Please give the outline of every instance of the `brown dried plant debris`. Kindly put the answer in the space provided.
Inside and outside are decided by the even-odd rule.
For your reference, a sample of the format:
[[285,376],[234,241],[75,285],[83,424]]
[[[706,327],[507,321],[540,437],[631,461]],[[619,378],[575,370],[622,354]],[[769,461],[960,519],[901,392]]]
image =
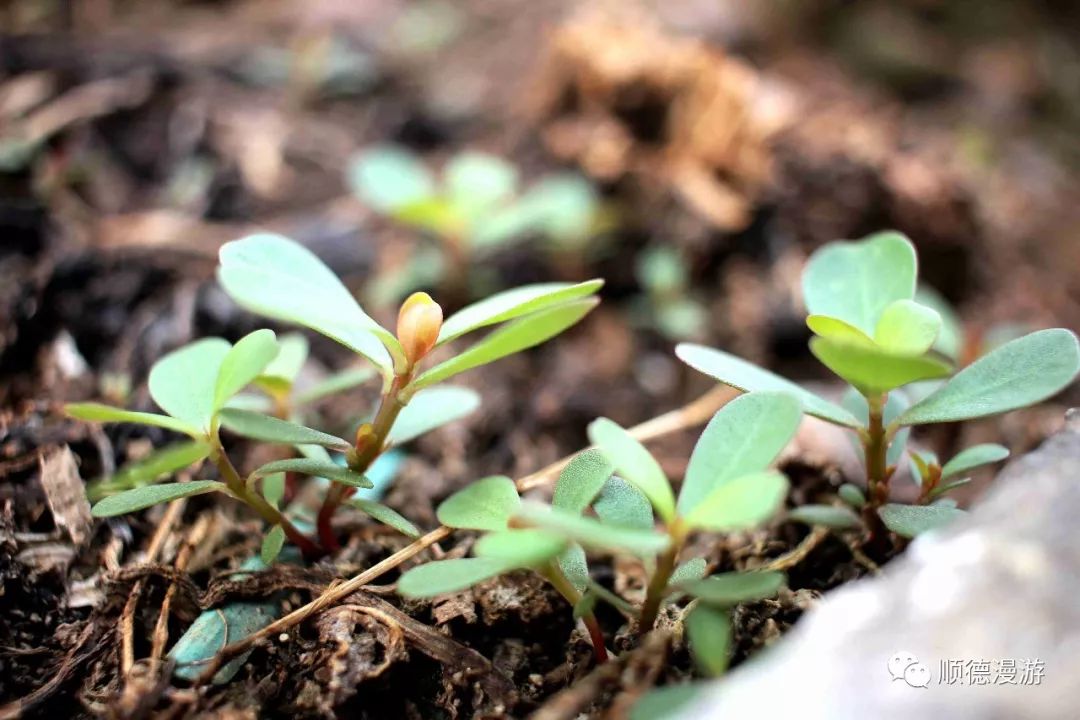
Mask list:
[[562,26],[553,36],[546,61],[542,65],[531,111],[542,126],[543,141],[556,156],[578,162],[590,175],[609,182],[633,175],[638,182],[657,177],[696,213],[723,231],[737,231],[746,227],[757,198],[768,185],[772,175],[771,137],[788,123],[792,108],[789,99],[747,64],[697,40],[667,35],[653,22],[636,17],[616,20],[587,14]]

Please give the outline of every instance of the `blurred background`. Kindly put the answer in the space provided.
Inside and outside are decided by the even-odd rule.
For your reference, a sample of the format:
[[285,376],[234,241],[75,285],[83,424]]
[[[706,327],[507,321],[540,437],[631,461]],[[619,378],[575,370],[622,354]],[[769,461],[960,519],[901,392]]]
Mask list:
[[[958,357],[966,361],[1018,333],[1040,327],[1080,327],[1080,4],[1066,0],[768,0],[558,1],[398,0],[1,0],[0,5],[0,478],[0,498],[16,509],[4,522],[24,532],[52,531],[34,477],[40,450],[70,444],[86,478],[97,477],[161,440],[147,428],[88,429],[58,415],[60,402],[93,398],[149,410],[145,373],[162,353],[206,334],[237,338],[262,322],[234,307],[212,279],[220,244],[260,228],[284,233],[310,247],[343,276],[371,314],[388,323],[409,291],[427,289],[450,311],[492,292],[528,282],[605,277],[604,304],[571,333],[465,380],[483,395],[483,411],[424,440],[407,460],[389,502],[430,525],[436,501],[472,478],[495,472],[519,477],[583,446],[585,423],[604,414],[627,426],[683,404],[713,385],[675,360],[673,344],[687,339],[726,349],[802,381],[833,382],[808,354],[798,281],[806,256],[824,242],[894,228],[909,235],[918,248],[927,293],[951,313]],[[1047,405],[918,439],[942,451],[983,440],[1003,442],[1016,452],[1028,450],[1062,423],[1063,409],[1080,401],[1075,388]],[[463,166],[503,179],[493,198],[438,195]],[[319,409],[327,424],[354,417],[378,389],[367,388]],[[324,374],[353,362],[341,348],[313,338],[312,374]],[[692,437],[659,443],[666,470],[679,477]],[[455,212],[490,201],[500,213],[463,223]]]

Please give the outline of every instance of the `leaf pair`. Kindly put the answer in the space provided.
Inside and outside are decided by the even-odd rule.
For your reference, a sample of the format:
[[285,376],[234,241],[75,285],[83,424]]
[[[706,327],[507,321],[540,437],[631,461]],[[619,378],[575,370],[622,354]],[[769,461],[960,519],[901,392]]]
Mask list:
[[[311,251],[281,235],[259,234],[225,244],[220,251],[219,281],[240,306],[271,318],[302,325],[337,341],[371,361],[386,376],[405,371],[407,362],[399,339],[368,316],[337,277]],[[460,354],[418,375],[405,392],[406,398],[421,389],[465,371],[542,343],[576,323],[596,305],[600,279],[577,284],[553,283],[523,287],[501,293],[467,307],[445,320],[437,343],[443,344],[478,329],[502,323],[507,323]]]
[[801,420],[802,410],[797,399],[787,392],[754,392],[738,397],[716,413],[695,445],[677,503],[668,479],[653,456],[626,431],[610,420],[600,418],[589,426],[589,436],[620,475],[637,487],[650,501],[660,518],[670,526],[678,517],[686,528],[725,531],[744,529],[757,525],[773,514],[782,502],[787,490],[787,481],[782,474],[766,469],[793,436]]

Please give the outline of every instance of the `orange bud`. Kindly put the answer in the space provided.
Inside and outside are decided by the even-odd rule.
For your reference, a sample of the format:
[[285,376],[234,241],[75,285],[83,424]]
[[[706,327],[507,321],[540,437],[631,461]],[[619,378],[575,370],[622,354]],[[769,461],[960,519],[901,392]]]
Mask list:
[[355,446],[358,451],[364,450],[374,441],[375,437],[374,426],[370,423],[363,423],[357,429],[355,441]]
[[397,328],[397,336],[403,347],[410,365],[414,365],[430,352],[437,340],[442,325],[443,317],[442,309],[427,293],[415,292],[400,307]]

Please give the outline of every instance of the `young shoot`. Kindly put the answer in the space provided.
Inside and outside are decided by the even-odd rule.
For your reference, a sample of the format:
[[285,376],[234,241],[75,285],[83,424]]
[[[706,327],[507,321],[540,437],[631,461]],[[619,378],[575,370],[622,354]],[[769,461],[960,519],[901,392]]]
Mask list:
[[473,288],[464,286],[482,256],[528,238],[542,238],[557,250],[575,251],[604,227],[605,219],[597,194],[589,182],[578,175],[560,174],[544,177],[524,191],[520,186],[518,169],[500,157],[478,152],[462,152],[449,160],[438,180],[417,156],[402,147],[375,146],[357,154],[350,166],[349,181],[357,197],[371,209],[433,236],[438,241],[434,248],[419,249],[401,269],[387,275],[372,293],[378,303],[418,287],[435,285],[455,294]]
[[[933,458],[912,457],[923,491],[914,507],[889,504],[890,483],[913,426],[967,420],[1006,412],[1044,401],[1072,383],[1080,367],[1080,348],[1075,334],[1065,329],[1043,330],[1024,335],[994,349],[958,371],[940,347],[943,322],[940,312],[916,300],[917,262],[913,243],[897,232],[882,232],[860,241],[830,243],[812,254],[803,275],[803,293],[811,332],[810,350],[819,361],[853,387],[840,407],[793,383],[723,351],[692,344],[678,345],[676,354],[690,366],[726,384],[746,391],[783,390],[796,394],[807,413],[850,430],[857,439],[866,471],[866,494],[848,488],[842,496],[850,505],[861,508],[863,522],[875,538],[887,528],[907,537],[936,527],[962,511],[941,502],[940,495],[958,485],[951,479],[975,466],[1004,459],[1003,448],[973,448],[959,454],[947,473]],[[851,525],[852,513],[825,508],[801,509],[802,519],[821,524]],[[918,388],[917,401],[910,400],[903,389]]]
[[[307,347],[295,342],[286,350],[271,330],[258,330],[233,345],[217,337],[199,340],[160,359],[149,374],[150,395],[165,414],[135,412],[90,402],[66,406],[72,417],[99,422],[127,422],[157,426],[189,436],[190,440],[153,465],[152,480],[209,457],[221,479],[145,485],[106,497],[93,508],[98,517],[123,514],[182,497],[212,492],[224,492],[252,507],[271,527],[268,542],[274,556],[286,538],[312,558],[339,548],[331,523],[335,510],[347,502],[377,520],[412,535],[417,529],[389,508],[365,499],[350,499],[357,489],[373,485],[365,474],[386,450],[472,412],[479,402],[472,390],[441,384],[452,377],[542,343],[577,323],[595,306],[602,281],[530,285],[500,293],[466,307],[444,320],[441,307],[425,293],[415,293],[401,305],[395,333],[370,318],[331,270],[306,248],[279,235],[259,234],[223,245],[218,280],[239,305],[275,320],[297,324],[327,336],[361,356],[382,380],[383,390],[377,408],[349,440],[293,422],[296,401],[291,390]],[[307,537],[281,509],[285,472],[327,479],[330,484],[317,516],[315,538]],[[295,447],[304,457],[276,460],[242,476],[225,453],[219,433],[223,429],[257,441]],[[248,386],[262,389],[273,400],[270,414],[231,405],[239,393]],[[495,329],[460,352],[445,354],[440,362],[426,362],[435,349],[483,328]],[[338,377],[319,390],[319,396],[352,386],[354,377]]]
[[[802,416],[798,401],[786,392],[764,392],[742,395],[716,413],[695,445],[678,497],[654,457],[622,427],[604,418],[591,423],[588,434],[597,448],[580,453],[561,473],[550,505],[521,500],[512,481],[504,477],[484,478],[453,495],[438,507],[438,518],[446,526],[484,532],[473,548],[474,557],[430,562],[407,571],[398,582],[399,593],[411,597],[429,597],[462,590],[482,581],[513,570],[530,569],[542,575],[564,597],[587,626],[598,660],[606,656],[602,632],[591,610],[597,599],[604,600],[635,621],[640,634],[652,630],[662,605],[687,595],[697,599],[686,625],[696,657],[709,672],[722,672],[727,656],[727,610],[737,603],[773,596],[785,580],[780,572],[732,572],[706,577],[705,559],[681,557],[691,532],[731,532],[756,528],[776,513],[789,489],[785,476],[768,467],[793,436]],[[585,550],[639,559],[649,578],[643,596],[636,602],[619,596],[590,578]]]

